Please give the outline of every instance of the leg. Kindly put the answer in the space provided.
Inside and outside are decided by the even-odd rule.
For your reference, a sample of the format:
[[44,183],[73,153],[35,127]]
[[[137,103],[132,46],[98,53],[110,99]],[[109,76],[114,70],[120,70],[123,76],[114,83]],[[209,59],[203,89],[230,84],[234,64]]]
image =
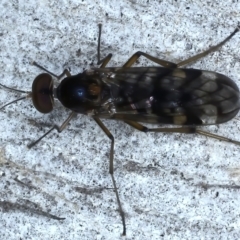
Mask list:
[[235,32],[231,33],[228,37],[218,44],[201,53],[189,58],[188,59],[181,62],[177,64],[177,68],[178,67],[194,62],[198,60],[215,51],[216,51],[232,38],[240,29],[240,26],[239,26],[233,31]]
[[196,133],[196,128],[194,127],[186,127],[168,128],[148,128],[145,126],[137,122],[131,121],[124,121],[125,123],[138,130],[146,133],[147,132],[155,132],[172,133]]
[[122,209],[121,202],[119,196],[118,190],[117,189],[116,182],[114,176],[113,162],[114,150],[114,138],[112,134],[110,132],[102,122],[99,118],[93,117],[93,118],[95,121],[100,127],[108,137],[111,141],[110,157],[109,172],[111,176],[114,188],[114,189],[116,196],[119,209],[120,214],[122,219],[123,229],[123,236],[127,235],[126,234],[125,216],[125,215]]
[[227,142],[230,142],[237,145],[240,145],[240,142],[238,141],[233,140],[225,137],[214,134],[204,131],[197,129],[196,128],[196,133],[200,134],[201,135],[202,135],[216,139]]
[[71,119],[77,115],[75,112],[72,112],[69,116],[63,123],[60,127],[58,125],[54,125],[50,130],[40,137],[40,138],[33,142],[28,145],[28,148],[32,148],[34,146],[39,142],[46,136],[55,129],[60,133],[65,129],[67,125],[71,120]]
[[152,61],[167,68],[176,68],[177,66],[177,64],[167,61],[160,59],[157,58],[143,52],[139,51],[134,54],[130,58],[123,66],[123,68],[131,67],[137,60],[140,56],[143,56]]
[[72,76],[71,75],[70,72],[66,69],[58,76],[55,74],[51,72],[34,61],[32,64],[46,72],[55,77],[59,80],[60,79],[65,75],[68,77]]
[[[125,215],[122,209],[121,200],[120,202],[119,194],[117,189],[116,182],[114,176],[113,160],[114,158],[114,137],[98,117],[93,117],[94,120],[108,137],[111,141],[110,158],[109,168],[109,172],[111,176],[113,184],[119,210],[122,221],[123,227],[123,234],[125,237],[126,233]],[[112,54],[108,54],[106,57],[101,60],[100,59],[100,45],[101,33],[101,29],[102,25],[100,23],[99,25],[98,24],[99,28],[98,45],[97,50],[98,63],[96,64],[101,64],[100,68],[105,68],[105,67],[110,60],[112,56]]]
[[96,64],[101,64],[100,68],[105,68],[108,62],[111,60],[112,54],[108,54],[105,58],[97,62],[99,63]]
[[131,121],[123,121],[132,127],[140,131],[145,132],[155,132],[172,133],[176,133],[197,134],[202,135],[216,139],[223,141],[229,142],[233,143],[237,145],[240,145],[240,142],[221,136],[204,131],[197,129],[195,128],[197,127],[186,127],[168,128],[152,128],[150,129],[137,122]]
[[[131,67],[137,60],[140,56],[144,56],[148,59],[156,63],[165,67],[172,68],[176,68],[177,66],[176,64],[171,62],[159,59],[145,53],[138,51],[123,65],[123,69],[125,67]],[[104,68],[110,60],[112,56],[112,54],[109,54],[104,58],[100,60],[100,44],[101,34],[102,24],[99,24],[99,32],[98,41],[97,54],[98,60],[97,64],[103,64],[99,67],[102,68]]]
[[110,60],[112,56],[112,54],[108,54],[105,58],[101,59],[99,58],[101,58],[100,55],[100,48],[101,44],[100,39],[101,41],[101,36],[102,24],[100,24],[98,25],[99,29],[98,41],[97,52],[97,56],[98,60],[97,65],[100,65],[101,64],[100,68],[104,68]]
[[145,53],[141,52],[140,51],[135,53],[123,66],[124,67],[131,67],[137,60],[140,56],[144,56],[148,59],[158,64],[168,68],[176,68],[187,64],[191,62],[197,61],[199,59],[204,57],[210,53],[216,51],[228,41],[239,31],[240,27],[237,27],[234,31],[234,32],[230,34],[227,38],[215,46],[214,46],[207,50],[202,53],[196,55],[192,57],[177,64],[163,60],[159,59]]

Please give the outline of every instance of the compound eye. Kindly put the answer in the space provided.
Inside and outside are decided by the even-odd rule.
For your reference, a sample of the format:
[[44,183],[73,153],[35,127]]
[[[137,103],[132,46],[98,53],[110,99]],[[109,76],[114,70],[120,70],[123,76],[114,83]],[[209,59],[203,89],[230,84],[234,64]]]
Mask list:
[[48,73],[44,73],[39,75],[38,75],[33,82],[32,87],[32,99],[34,107],[40,112],[43,113],[48,113],[52,111],[53,107],[54,100],[53,97],[53,81],[51,75],[47,74]]
[[86,93],[85,88],[80,88],[78,89],[77,90],[77,96],[81,98],[85,98]]

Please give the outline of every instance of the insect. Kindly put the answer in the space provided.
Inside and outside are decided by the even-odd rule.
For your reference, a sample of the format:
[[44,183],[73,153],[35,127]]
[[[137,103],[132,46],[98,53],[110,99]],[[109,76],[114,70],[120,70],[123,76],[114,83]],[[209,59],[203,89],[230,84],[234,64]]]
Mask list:
[[[99,31],[97,53],[99,68],[93,68],[73,76],[66,70],[58,76],[43,67],[35,62],[33,64],[46,72],[37,76],[33,82],[31,92],[26,92],[8,87],[4,85],[0,84],[1,86],[14,91],[27,93],[27,95],[4,105],[1,109],[13,103],[26,98],[32,98],[34,107],[41,113],[50,113],[53,109],[54,99],[59,100],[63,106],[72,111],[66,120],[60,126],[55,125],[42,136],[35,141],[28,145],[29,148],[33,147],[42,139],[55,129],[60,133],[77,114],[84,114],[90,116],[99,126],[111,141],[109,173],[110,173],[123,226],[123,235],[126,235],[126,229],[125,216],[120,199],[114,175],[113,158],[114,160],[114,137],[100,119],[113,119],[122,121],[134,128],[143,132],[153,132],[198,134],[240,145],[240,142],[204,131],[197,127],[203,125],[220,124],[228,121],[235,117],[240,108],[239,90],[236,84],[229,78],[219,73],[195,69],[184,69],[180,67],[197,60],[218,49],[228,41],[239,31],[239,26],[224,40],[215,46],[203,52],[177,64],[157,58],[142,52],[137,52],[121,67],[106,67],[113,54],[109,54],[101,60],[100,55],[101,23],[99,24]],[[160,67],[131,67],[141,55],[152,61],[162,66]],[[176,127],[148,128],[138,122],[148,123],[180,125]],[[55,89],[53,86],[53,77],[61,79],[66,76]]]

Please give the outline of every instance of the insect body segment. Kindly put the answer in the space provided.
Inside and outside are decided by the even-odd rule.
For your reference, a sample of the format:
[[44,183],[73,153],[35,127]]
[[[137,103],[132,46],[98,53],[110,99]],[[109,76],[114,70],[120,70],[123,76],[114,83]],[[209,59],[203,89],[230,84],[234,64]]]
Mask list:
[[[122,67],[114,68],[105,68],[113,54],[109,54],[104,59],[100,59],[100,47],[101,25],[99,25],[99,33],[97,53],[98,60],[98,64],[101,64],[100,68],[93,68],[73,76],[66,70],[58,76],[41,66],[35,62],[33,64],[46,72],[37,76],[33,82],[32,88],[32,92],[26,92],[10,88],[0,84],[1,86],[14,91],[25,93],[28,95],[18,99],[4,105],[1,109],[13,103],[28,97],[32,97],[33,104],[37,110],[43,113],[48,113],[53,110],[54,98],[58,99],[64,106],[72,111],[68,118],[63,122],[61,126],[55,125],[41,137],[29,145],[30,148],[35,145],[53,130],[62,131],[72,119],[79,113],[91,116],[107,136],[111,142],[109,162],[109,168],[123,227],[123,235],[126,235],[126,229],[125,216],[120,199],[116,182],[114,176],[113,158],[114,154],[114,137],[100,119],[110,119],[121,120],[132,127],[144,132],[189,133],[194,133],[229,142],[240,145],[240,142],[200,130],[197,126],[204,125],[224,123],[235,117],[240,108],[240,96],[238,87],[231,79],[219,73],[195,69],[180,69],[179,67],[197,60],[218,49],[235,35],[239,30],[239,26],[223,41],[204,52],[196,55],[188,59],[177,64],[160,59],[154,57],[142,52],[136,52]],[[156,63],[163,67],[142,67],[138,68],[132,66],[141,55]],[[166,127],[158,128],[148,128],[138,122],[148,123],[181,125],[173,128]],[[66,76],[56,88],[53,87],[53,83],[52,76],[60,80],[65,74]]]
[[56,96],[63,105],[68,108],[78,113],[87,114],[87,112],[99,106],[100,105],[101,97],[100,95],[101,91],[101,85],[99,80],[97,79],[92,78],[88,78],[85,73],[82,73],[77,75],[69,77],[64,79],[56,89],[55,94],[56,92]]

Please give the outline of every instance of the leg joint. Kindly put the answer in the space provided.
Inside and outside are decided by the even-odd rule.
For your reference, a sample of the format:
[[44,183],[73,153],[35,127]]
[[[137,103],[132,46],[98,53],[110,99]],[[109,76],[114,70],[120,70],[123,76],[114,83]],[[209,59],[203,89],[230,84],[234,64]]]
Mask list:
[[142,53],[144,52],[139,51],[138,50],[135,54],[139,57],[144,54]]
[[108,136],[110,140],[114,142],[114,138],[112,134],[109,134]]
[[149,132],[149,128],[148,128],[144,126],[143,127],[142,131],[146,133]]
[[190,127],[189,129],[189,133],[196,133],[197,132],[196,127]]

